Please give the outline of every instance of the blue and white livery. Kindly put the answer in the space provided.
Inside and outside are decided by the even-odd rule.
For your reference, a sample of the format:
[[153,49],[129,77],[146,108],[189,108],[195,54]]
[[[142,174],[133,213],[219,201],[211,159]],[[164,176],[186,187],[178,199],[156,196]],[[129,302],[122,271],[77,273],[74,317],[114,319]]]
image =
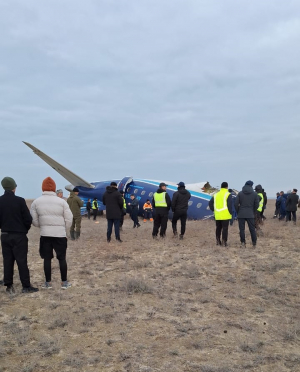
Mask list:
[[[118,189],[124,191],[126,203],[130,202],[130,195],[134,193],[139,202],[141,215],[143,211],[142,206],[148,198],[151,202],[153,195],[157,190],[160,182],[164,182],[168,185],[167,192],[172,200],[173,195],[177,190],[177,184],[173,182],[142,179],[135,179],[129,176],[122,178],[96,182],[88,182],[81,178],[29,143],[24,142],[37,155],[48,164],[62,176],[72,184],[65,186],[65,190],[72,191],[75,186],[79,189],[79,197],[86,202],[89,199],[97,198],[98,202],[99,210],[105,210],[105,206],[102,203],[102,199],[107,186],[113,181],[118,184]],[[207,219],[213,217],[213,213],[209,210],[208,203],[216,189],[211,188],[208,182],[202,182],[194,184],[186,184],[186,188],[191,193],[191,197],[189,201],[188,215],[188,219],[192,219],[196,220],[203,219]],[[82,214],[86,213],[85,206],[82,209]],[[172,213],[170,211],[170,218]]]

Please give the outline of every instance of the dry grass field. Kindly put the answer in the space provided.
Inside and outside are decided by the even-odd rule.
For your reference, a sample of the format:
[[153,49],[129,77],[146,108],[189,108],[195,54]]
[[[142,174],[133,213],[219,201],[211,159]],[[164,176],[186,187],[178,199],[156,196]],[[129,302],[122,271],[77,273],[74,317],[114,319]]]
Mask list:
[[[83,219],[81,241],[69,242],[68,253],[69,280],[73,286],[66,291],[60,290],[60,278],[57,259],[53,260],[53,289],[28,295],[22,294],[17,269],[15,273],[16,295],[8,296],[2,287],[0,306],[0,371],[27,372],[60,371],[155,372],[209,372],[270,371],[275,372],[300,371],[300,301],[299,297],[300,279],[299,269],[300,241],[300,226],[289,225],[272,219],[273,206],[268,212],[264,228],[264,236],[259,239],[256,250],[249,244],[246,249],[240,249],[237,223],[230,228],[228,248],[215,246],[214,221],[188,221],[186,237],[182,242],[173,238],[169,222],[166,239],[154,241],[151,237],[152,223],[145,223],[138,229],[132,229],[132,222],[126,217],[122,234],[123,244],[118,243],[113,239],[109,245],[106,241],[106,219],[98,218],[99,224]],[[39,230],[33,227],[29,234],[29,261],[32,283],[40,287],[44,280],[43,263],[38,254]]]

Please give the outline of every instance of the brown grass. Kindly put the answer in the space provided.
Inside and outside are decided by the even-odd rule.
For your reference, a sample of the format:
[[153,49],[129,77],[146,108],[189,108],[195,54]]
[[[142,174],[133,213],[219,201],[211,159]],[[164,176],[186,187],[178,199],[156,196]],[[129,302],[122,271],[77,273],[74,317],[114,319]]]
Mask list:
[[[300,303],[299,299],[300,277],[299,272],[300,226],[288,225],[272,219],[271,210],[263,227],[264,236],[260,238],[256,250],[249,244],[246,249],[240,249],[237,224],[230,228],[228,248],[215,246],[214,221],[188,221],[186,237],[181,241],[172,237],[169,223],[166,239],[153,241],[151,237],[151,222],[145,223],[138,229],[132,229],[132,222],[126,218],[122,234],[123,243],[106,243],[106,220],[99,217],[99,224],[83,219],[81,241],[69,242],[68,255],[69,279],[73,286],[66,291],[60,290],[60,277],[57,259],[53,260],[53,290],[41,290],[36,294],[22,295],[17,270],[15,274],[16,295],[7,296],[3,287],[0,304],[0,371],[27,372],[58,371],[157,372],[229,372],[252,371],[271,372],[300,371]],[[39,229],[31,228],[29,235],[29,263],[33,285],[40,286],[44,280],[42,261],[38,255]]]

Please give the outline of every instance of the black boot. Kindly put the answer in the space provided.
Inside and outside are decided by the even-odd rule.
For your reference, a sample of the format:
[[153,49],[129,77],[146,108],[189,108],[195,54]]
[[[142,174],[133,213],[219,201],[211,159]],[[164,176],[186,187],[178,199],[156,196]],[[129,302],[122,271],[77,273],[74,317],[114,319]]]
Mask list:
[[74,234],[75,240],[78,240],[80,236],[80,232],[76,232],[75,230],[75,236]]
[[70,238],[71,240],[75,240],[75,231],[70,231]]
[[221,247],[222,244],[220,238],[217,238],[216,241],[216,245],[219,246],[220,245]]

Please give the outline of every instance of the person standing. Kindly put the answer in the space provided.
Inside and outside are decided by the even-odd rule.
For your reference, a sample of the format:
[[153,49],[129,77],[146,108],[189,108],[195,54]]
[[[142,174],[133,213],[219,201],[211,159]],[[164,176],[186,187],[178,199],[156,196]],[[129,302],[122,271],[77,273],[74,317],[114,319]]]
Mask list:
[[51,261],[53,258],[53,249],[59,262],[61,278],[61,289],[67,289],[72,286],[67,279],[67,266],[66,257],[67,243],[66,230],[68,230],[72,224],[73,216],[68,204],[64,199],[55,197],[55,189],[56,185],[53,179],[48,177],[42,181],[42,196],[33,201],[30,212],[33,219],[33,225],[40,228],[40,255],[44,262],[45,283],[41,287],[45,289],[52,289],[51,276]]
[[286,222],[291,221],[291,215],[293,216],[292,218],[294,223],[296,224],[296,214],[297,208],[299,201],[299,197],[297,194],[297,189],[293,189],[291,193],[288,196],[286,202]]
[[149,199],[147,199],[143,206],[144,214],[144,222],[147,222],[147,219],[150,219],[151,223],[153,221],[152,212],[153,212],[152,205],[153,204],[151,204]]
[[[232,217],[232,196],[228,189],[228,182],[222,182],[220,191],[213,195],[209,202],[209,207],[214,213],[216,224],[216,244],[219,245],[227,246],[228,235],[228,231],[229,223]],[[222,234],[222,243],[221,240],[221,232]]]
[[280,194],[278,191],[276,194],[275,209],[274,215],[273,218],[277,218],[279,217],[280,209],[280,205],[279,207],[278,202],[280,195]]
[[258,195],[254,191],[252,187],[253,186],[253,182],[249,180],[245,184],[241,191],[238,194],[235,203],[235,208],[237,212],[240,234],[241,247],[246,247],[245,232],[245,223],[247,222],[250,232],[253,247],[256,247],[257,237],[255,227],[255,215],[257,210],[259,206],[259,199]]
[[131,202],[127,204],[131,207],[131,219],[132,219],[134,223],[133,228],[140,227],[139,221],[138,218],[139,207],[139,203],[134,194],[131,194],[130,198],[131,200]]
[[4,190],[4,195],[0,197],[0,218],[1,240],[4,271],[4,286],[6,286],[6,292],[12,294],[15,292],[13,284],[14,264],[16,260],[19,272],[20,280],[22,284],[22,293],[30,293],[37,292],[39,289],[32,286],[30,280],[30,275],[27,262],[28,248],[28,241],[27,234],[31,226],[32,218],[24,199],[15,195],[17,185],[14,179],[10,177],[4,177],[1,182],[1,184]]
[[262,220],[264,220],[267,218],[264,216],[264,212],[266,208],[267,202],[267,195],[264,189],[265,188],[262,188],[263,202],[263,206],[262,210],[261,215]]
[[228,190],[230,193],[232,197],[232,217],[230,221],[230,226],[232,226],[234,222],[237,218],[237,215],[234,204],[235,202],[236,197],[236,193],[232,190],[234,189],[228,189]]
[[119,190],[120,193],[122,197],[123,201],[123,206],[121,215],[120,224],[120,228],[119,226],[120,231],[122,231],[122,227],[124,222],[124,217],[126,214],[126,202],[124,196],[124,192],[123,190]]
[[263,215],[264,201],[263,190],[261,185],[260,184],[255,186],[255,191],[257,194],[259,198],[259,205],[257,210],[255,214],[255,226],[257,235],[262,234],[261,224],[262,226],[263,224]]
[[81,223],[81,218],[82,220],[81,213],[81,207],[83,207],[84,203],[78,196],[79,192],[79,190],[76,186],[71,193],[69,197],[67,200],[67,202],[73,215],[73,219],[72,224],[70,230],[70,234],[71,240],[76,240],[80,237]]
[[116,240],[121,243],[119,226],[123,207],[123,200],[122,196],[118,190],[116,182],[111,182],[110,185],[106,187],[106,190],[103,196],[103,203],[106,207],[107,229],[107,242],[109,243],[111,240],[112,229],[114,225],[114,227]]
[[56,192],[56,195],[61,198],[63,198],[63,190],[62,189],[58,189]]
[[178,186],[178,191],[175,192],[172,199],[171,206],[172,211],[174,212],[172,220],[172,227],[174,236],[177,236],[177,222],[180,218],[181,224],[181,232],[179,236],[180,240],[181,238],[182,240],[185,233],[186,227],[187,214],[188,206],[188,202],[191,197],[191,195],[189,191],[185,189],[185,185],[184,182],[180,182],[176,185]]
[[285,219],[286,217],[286,204],[287,194],[285,194],[282,190],[280,193],[280,196],[278,200],[279,212],[280,210],[279,219],[280,221]]
[[92,205],[93,215],[93,219],[95,222],[98,214],[98,203],[97,198],[94,198],[93,201]]
[[90,220],[91,210],[92,208],[91,203],[91,199],[88,199],[87,204],[86,202],[86,207],[88,220]]
[[158,191],[154,193],[152,201],[153,208],[155,208],[155,212],[153,229],[152,236],[155,239],[157,236],[160,228],[160,237],[165,237],[167,227],[168,217],[169,212],[171,205],[171,201],[170,197],[166,191],[167,185],[163,182],[159,184]]

